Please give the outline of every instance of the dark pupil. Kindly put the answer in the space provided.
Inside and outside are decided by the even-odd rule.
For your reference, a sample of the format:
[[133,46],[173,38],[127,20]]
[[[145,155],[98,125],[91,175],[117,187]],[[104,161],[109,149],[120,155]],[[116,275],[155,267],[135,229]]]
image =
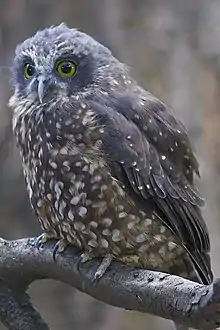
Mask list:
[[64,63],[66,64],[62,64],[61,69],[64,74],[67,74],[71,72],[71,68],[72,68],[70,63]]
[[32,76],[34,73],[34,66],[30,64],[27,64],[26,69],[27,74],[28,76]]

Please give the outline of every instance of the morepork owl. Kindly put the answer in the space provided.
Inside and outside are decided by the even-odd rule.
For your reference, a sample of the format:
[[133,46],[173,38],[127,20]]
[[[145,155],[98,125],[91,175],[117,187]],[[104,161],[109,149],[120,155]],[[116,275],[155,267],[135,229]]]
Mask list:
[[205,203],[194,185],[194,174],[199,174],[198,165],[185,129],[164,104],[142,88],[131,78],[127,67],[113,56],[111,51],[86,34],[62,24],[38,32],[18,46],[15,55],[13,73],[14,94],[10,100],[10,106],[13,110],[13,129],[21,152],[24,173],[31,204],[44,232],[42,240],[56,237],[59,241],[57,247],[60,252],[68,244],[77,245],[82,251],[82,260],[99,257],[103,260],[96,274],[96,278],[101,277],[113,259],[119,260],[138,267],[166,272],[187,277],[208,284],[212,279],[209,257],[210,243],[207,228],[201,214],[200,207]]

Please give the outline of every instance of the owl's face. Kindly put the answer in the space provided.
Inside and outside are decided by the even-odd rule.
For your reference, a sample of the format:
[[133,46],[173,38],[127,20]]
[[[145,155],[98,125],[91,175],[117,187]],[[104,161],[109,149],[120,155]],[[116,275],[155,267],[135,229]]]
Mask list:
[[66,25],[62,24],[56,27],[52,27],[38,32],[32,37],[26,40],[16,48],[13,70],[13,78],[15,94],[17,99],[28,99],[42,103],[54,98],[64,97],[74,95],[88,89],[97,84],[104,76],[105,67],[108,67],[116,61],[109,50],[87,35],[75,29],[69,29]]

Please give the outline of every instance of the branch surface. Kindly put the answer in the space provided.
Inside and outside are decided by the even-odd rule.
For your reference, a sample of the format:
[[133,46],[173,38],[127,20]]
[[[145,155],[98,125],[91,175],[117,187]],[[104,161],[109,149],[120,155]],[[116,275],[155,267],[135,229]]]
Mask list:
[[26,330],[49,330],[46,324],[42,319],[39,313],[35,310],[30,302],[29,297],[24,291],[19,289],[11,289],[7,284],[0,280],[0,318],[2,322],[8,329],[13,330],[21,330],[19,329]]
[[[80,251],[73,247],[69,247],[64,253],[57,255],[56,264],[53,260],[53,250],[55,242],[46,243],[43,248],[37,249],[36,244],[37,238],[26,238],[14,241],[0,240],[0,276],[5,282],[14,287],[24,287],[24,289],[32,282],[38,279],[49,278],[58,280],[64,282],[97,299],[111,305],[129,310],[133,310],[151,314],[172,320],[177,323],[197,329],[215,329],[220,326],[220,279],[216,280],[212,285],[206,286],[189,281],[179,277],[158,272],[134,269],[117,262],[113,262],[103,278],[94,287],[91,283],[94,274],[101,260],[91,260],[80,266],[80,274],[76,266]],[[40,327],[35,329],[48,329]],[[0,314],[3,312],[0,307]]]

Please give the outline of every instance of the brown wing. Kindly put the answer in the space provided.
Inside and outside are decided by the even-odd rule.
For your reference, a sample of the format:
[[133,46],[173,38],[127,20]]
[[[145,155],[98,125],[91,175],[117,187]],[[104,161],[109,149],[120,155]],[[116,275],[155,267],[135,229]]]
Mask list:
[[193,172],[199,174],[197,161],[194,155],[184,127],[172,116],[165,105],[151,95],[140,89],[128,95],[115,95],[109,101],[98,98],[89,102],[100,124],[104,126],[104,132],[102,136],[103,144],[103,150],[106,154],[113,175],[128,189],[138,195],[143,206],[147,207],[146,200],[153,201],[163,222],[173,231],[187,251],[201,281],[207,284],[213,279],[208,255],[210,244],[207,228],[201,214],[200,207],[205,203],[193,183]]

